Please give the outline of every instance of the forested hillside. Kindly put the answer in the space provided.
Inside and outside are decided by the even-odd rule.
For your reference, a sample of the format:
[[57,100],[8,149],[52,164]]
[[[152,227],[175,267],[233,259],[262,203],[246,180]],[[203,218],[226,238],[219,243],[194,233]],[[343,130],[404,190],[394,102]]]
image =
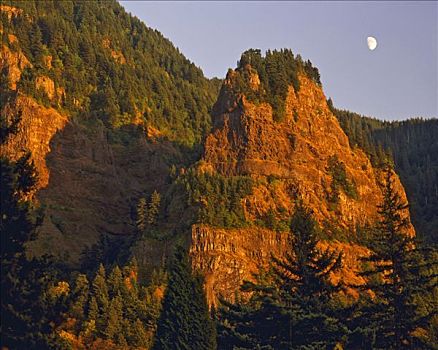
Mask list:
[[10,138],[2,153],[17,159],[27,148],[39,172],[36,195],[46,211],[40,237],[30,249],[37,254],[51,253],[64,256],[61,260],[78,265],[85,248],[97,243],[100,235],[107,241],[135,234],[135,209],[140,199],[151,195],[154,191],[165,192],[168,186],[171,166],[187,166],[199,156],[203,138],[210,129],[211,123],[210,111],[220,86],[220,79],[206,80],[201,70],[183,56],[176,47],[159,32],[149,28],[138,19],[130,15],[115,1],[46,1],[6,1],[1,4],[2,25],[1,72],[2,121],[18,119],[20,132]]
[[[99,119],[106,125],[116,128],[134,123],[154,127],[171,139],[190,146],[200,141],[210,126],[209,110],[217,93],[220,82],[207,80],[200,69],[188,60],[158,31],[148,28],[138,19],[129,15],[116,1],[86,1],[80,2],[58,1],[3,1],[2,6],[16,8],[23,13],[12,15],[6,11],[2,11],[2,42],[13,51],[21,50],[31,63],[23,70],[18,86],[18,91],[37,98],[42,103],[66,110],[72,117],[82,120]],[[38,77],[49,77],[54,83],[54,96],[37,82]]]
[[[387,158],[393,161],[396,170],[400,177],[408,196],[413,223],[420,237],[434,244],[438,244],[438,120],[415,118],[404,121],[385,122],[377,119],[367,117],[348,111],[336,109],[332,107],[332,109],[339,120],[342,127],[349,138],[352,145],[360,147],[368,153],[376,166],[382,165]],[[329,105],[333,106],[330,100]]]

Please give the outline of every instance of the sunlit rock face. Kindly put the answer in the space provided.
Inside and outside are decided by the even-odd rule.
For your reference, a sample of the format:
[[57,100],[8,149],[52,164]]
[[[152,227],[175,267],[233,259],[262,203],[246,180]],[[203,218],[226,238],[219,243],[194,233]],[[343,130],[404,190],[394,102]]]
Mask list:
[[[244,175],[252,177],[256,183],[252,194],[242,200],[247,219],[251,221],[264,216],[268,211],[293,213],[295,200],[300,199],[311,208],[318,223],[324,227],[328,222],[354,237],[356,227],[375,223],[378,218],[378,206],[382,199],[380,184],[384,178],[381,170],[373,168],[367,155],[360,149],[350,147],[348,139],[337,120],[328,107],[322,88],[303,75],[299,75],[300,91],[295,91],[290,85],[286,99],[286,117],[281,121],[274,121],[271,106],[266,103],[253,104],[243,95],[233,93],[233,86],[240,72],[230,70],[213,110],[213,129],[206,139],[201,170],[219,173],[226,176]],[[205,273],[207,290],[210,300],[216,295],[221,294],[230,297],[244,279],[248,279],[261,266],[267,266],[271,253],[281,256],[287,248],[287,235],[256,228],[231,230],[197,226],[193,228],[191,253],[196,267]],[[343,165],[348,181],[355,187],[355,196],[339,190],[337,204],[331,202],[333,175],[328,165],[333,158]],[[368,253],[365,248],[353,244],[343,243],[348,254],[348,265],[342,274],[354,280],[358,257]],[[259,79],[252,70],[249,84],[254,90],[259,88]],[[405,201],[406,196],[399,179],[395,176],[397,189]],[[332,232],[331,242],[337,240],[336,234]],[[415,233],[411,225],[408,230],[411,235]]]

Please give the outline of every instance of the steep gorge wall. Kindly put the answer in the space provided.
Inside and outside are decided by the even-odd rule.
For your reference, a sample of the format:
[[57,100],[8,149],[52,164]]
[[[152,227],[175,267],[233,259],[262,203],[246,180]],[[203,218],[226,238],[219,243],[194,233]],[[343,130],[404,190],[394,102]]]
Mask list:
[[1,113],[11,117],[10,120],[20,115],[20,121],[18,125],[19,133],[9,138],[7,143],[2,147],[1,154],[10,156],[13,159],[17,159],[28,151],[31,151],[31,157],[38,173],[38,179],[37,190],[48,186],[50,173],[46,163],[46,156],[51,150],[50,144],[52,137],[66,125],[68,118],[52,108],[47,108],[39,104],[32,98],[25,96],[18,96],[13,102],[9,103],[2,109]]
[[[255,180],[254,192],[242,200],[245,216],[251,223],[261,218],[271,210],[276,213],[282,210],[292,214],[295,200],[300,198],[313,210],[319,223],[334,222],[345,230],[352,232],[356,226],[371,223],[377,219],[377,205],[382,200],[379,186],[382,176],[361,150],[351,148],[345,135],[328,107],[321,87],[303,75],[299,76],[301,89],[297,92],[290,86],[286,99],[286,118],[281,121],[274,121],[271,105],[264,103],[255,104],[242,95],[232,93],[237,72],[230,72],[213,111],[213,129],[206,140],[200,169],[228,176],[241,175],[249,176]],[[3,152],[14,158],[20,157],[22,150],[30,150],[40,175],[38,198],[46,207],[45,221],[41,229],[41,238],[30,246],[35,253],[56,252],[70,255],[65,258],[77,263],[83,249],[96,241],[101,233],[116,235],[135,235],[133,210],[139,197],[157,190],[163,194],[169,186],[169,169],[171,165],[184,162],[182,151],[150,130],[128,144],[112,141],[110,131],[102,124],[82,125],[69,121],[69,117],[59,110],[42,106],[35,99],[18,94],[15,100],[1,109],[9,118],[21,114],[20,133],[11,139]],[[231,299],[243,280],[248,279],[263,266],[267,266],[271,253],[281,257],[287,249],[287,234],[254,226],[240,229],[227,229],[196,225],[188,232],[194,267],[205,274],[207,294],[212,303],[219,294]],[[358,197],[354,198],[341,191],[336,206],[329,202],[333,178],[328,169],[328,161],[334,155],[345,167],[348,179],[355,185]],[[6,68],[9,76],[9,87],[15,91],[23,69],[30,66],[29,60],[19,51],[14,52],[3,46],[0,58],[0,69]],[[327,246],[345,251],[346,263],[343,274],[351,280],[357,279],[358,257],[367,253],[366,249],[355,244],[335,242],[335,235]],[[165,241],[158,239],[139,251],[145,264],[161,265],[169,251]],[[37,78],[37,87],[45,90],[49,98],[61,98],[66,93],[45,76]],[[260,78],[250,74],[250,86],[255,90],[260,89]],[[403,188],[397,178],[397,188],[406,200]]]
[[[261,269],[267,270],[272,256],[280,258],[290,249],[289,241],[287,232],[276,232],[262,228],[236,229],[224,229],[214,228],[203,225],[194,225],[192,229],[190,251],[193,265],[197,271],[201,271],[205,279],[205,287],[207,298],[210,304],[217,305],[219,296],[228,300],[233,300],[239,290],[240,285],[245,281],[254,280],[254,275],[259,273]],[[338,242],[320,242],[319,248],[323,250],[327,249],[343,253],[343,264],[339,273],[330,275],[331,279],[335,284],[341,279],[346,283],[353,285],[360,285],[364,283],[364,278],[358,276],[361,266],[360,258],[368,255],[370,250],[357,244]],[[348,293],[354,296],[358,293],[349,288]]]
[[[33,98],[22,93],[17,85],[25,68],[32,66],[17,44],[15,51],[3,45],[0,54],[0,71],[5,72],[8,80],[9,96],[8,101],[0,107],[1,116],[10,122],[19,117],[16,134],[10,136],[6,144],[1,147],[0,154],[15,160],[30,151],[38,174],[38,180],[34,199],[44,206],[44,220],[37,240],[28,244],[31,254],[58,254],[63,261],[77,265],[85,248],[97,242],[101,234],[114,236],[119,235],[131,236],[136,233],[133,210],[139,197],[146,196],[156,190],[163,193],[168,185],[168,177],[170,164],[182,162],[183,156],[177,146],[146,130],[133,126],[125,133],[131,135],[128,144],[110,138],[126,131],[110,131],[99,121],[91,121],[87,124],[76,122],[60,108],[47,107]],[[63,88],[58,86],[47,76],[38,76],[35,82],[35,89],[42,89],[53,102],[60,102],[66,93]]]
[[[297,93],[290,86],[286,101],[286,119],[280,123],[273,120],[271,106],[266,103],[254,104],[247,100],[245,96],[234,96],[223,90],[215,107],[213,116],[214,128],[206,141],[202,168],[207,171],[215,171],[228,176],[239,175],[249,175],[253,177],[271,177],[283,183],[287,182],[288,186],[277,185],[277,191],[266,190],[263,186],[255,190],[256,195],[246,199],[247,212],[256,216],[271,208],[278,207],[274,200],[267,197],[278,197],[282,199],[287,210],[293,206],[293,200],[299,197],[314,210],[317,219],[321,224],[324,220],[337,221],[344,227],[351,227],[373,222],[377,219],[377,206],[382,199],[379,184],[383,177],[379,170],[372,167],[369,158],[359,149],[352,149],[336,118],[328,108],[322,89],[304,75],[300,75],[300,89]],[[339,194],[339,203],[335,206],[329,204],[333,177],[329,169],[329,159],[334,156],[344,165],[348,181],[356,187],[357,198],[350,197],[342,190]],[[396,185],[405,201],[406,196],[397,176]],[[226,79],[225,85],[234,85],[233,74]],[[285,194],[285,187],[294,189],[295,195]],[[258,193],[265,198],[258,198]]]
[[[256,183],[252,194],[242,200],[247,219],[252,222],[263,217],[269,210],[277,213],[282,210],[292,214],[295,201],[300,198],[314,213],[316,219],[323,228],[329,223],[350,235],[353,242],[357,227],[375,223],[378,219],[378,206],[382,199],[380,184],[384,180],[382,171],[373,167],[363,151],[351,148],[347,137],[328,107],[322,88],[303,75],[299,75],[300,91],[289,88],[286,100],[286,118],[282,121],[273,121],[271,105],[265,103],[253,104],[244,95],[232,94],[237,72],[229,72],[213,112],[213,129],[206,139],[204,155],[199,167],[201,171],[216,172],[226,176],[250,176]],[[269,266],[271,253],[280,258],[288,249],[287,232],[279,233],[259,227],[236,229],[226,229],[195,225],[192,230],[191,254],[195,268],[203,272],[206,277],[206,288],[210,303],[215,303],[218,295],[232,299],[244,280],[251,280],[259,268]],[[321,242],[320,247],[342,251],[344,255],[344,265],[340,273],[332,277],[333,282],[342,278],[353,285],[365,282],[356,274],[360,269],[360,258],[369,254],[368,249],[355,243],[347,243],[344,236],[340,242],[334,231],[326,231],[331,240]],[[348,181],[356,188],[356,196],[350,196],[341,189],[337,203],[330,203],[333,175],[329,168],[329,161],[334,156],[344,166]],[[395,187],[405,201],[407,201],[404,189],[395,174]],[[253,90],[259,88],[258,77],[251,76]],[[414,234],[414,228],[410,226],[407,234]]]

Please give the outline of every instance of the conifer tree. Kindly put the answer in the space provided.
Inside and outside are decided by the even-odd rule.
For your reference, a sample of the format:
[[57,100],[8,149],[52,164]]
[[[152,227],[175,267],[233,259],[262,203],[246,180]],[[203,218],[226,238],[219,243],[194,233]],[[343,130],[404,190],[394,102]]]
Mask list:
[[89,282],[85,274],[79,274],[76,279],[75,282],[71,297],[73,300],[69,311],[71,315],[79,321],[83,321],[85,318],[85,312],[87,307],[87,303],[89,296]]
[[109,296],[108,289],[106,281],[106,274],[104,266],[101,263],[92,284],[92,295],[96,301],[98,311],[95,319],[98,332],[103,332],[105,328],[106,319],[106,315],[108,311],[110,301]]
[[146,226],[146,220],[147,208],[146,199],[143,197],[139,199],[136,210],[136,223],[137,229],[140,234],[144,233]]
[[115,297],[122,294],[123,284],[123,279],[122,272],[118,266],[116,265],[112,270],[109,276],[108,275],[108,279],[107,283],[110,297],[114,298]]
[[117,340],[117,336],[121,331],[120,327],[123,320],[122,301],[120,296],[116,296],[111,300],[106,316],[107,320],[105,329],[103,333],[104,337],[111,340]]
[[151,225],[155,224],[156,221],[158,216],[160,206],[161,198],[160,194],[156,191],[154,191],[151,196],[151,199],[148,207],[147,216],[147,222],[150,226]]
[[371,290],[375,296],[371,304],[362,310],[362,320],[365,325],[374,330],[376,347],[388,349],[408,349],[421,347],[414,336],[414,332],[419,326],[426,325],[432,314],[419,316],[415,299],[416,295],[421,294],[421,289],[427,287],[431,280],[431,276],[422,275],[419,270],[423,266],[420,253],[413,236],[407,231],[409,220],[406,212],[407,206],[395,189],[393,170],[387,167],[385,171],[386,175],[383,190],[383,201],[378,210],[381,218],[376,233],[371,242],[372,253],[365,261],[373,265],[361,274],[369,279],[364,289]]
[[133,345],[137,347],[141,347],[145,348],[148,347],[149,343],[148,341],[148,337],[146,333],[144,325],[141,321],[141,320],[137,318],[134,323],[132,329],[132,334],[133,342],[132,340]]
[[215,328],[210,317],[206,300],[202,285],[202,280],[192,275],[190,260],[187,253],[182,248],[178,248],[176,252],[171,271],[169,282],[163,302],[163,308],[157,326],[157,330],[153,350],[174,349],[184,349],[199,350],[216,349],[216,345]]
[[88,318],[90,321],[92,320],[96,321],[99,316],[99,308],[97,302],[96,297],[92,296],[89,302],[88,309]]
[[243,291],[254,293],[249,303],[238,304],[223,303],[225,307],[222,311],[220,331],[220,346],[234,346],[245,349],[252,349],[258,347],[265,349],[317,349],[329,346],[334,347],[346,332],[346,328],[336,319],[334,311],[330,307],[330,300],[336,291],[340,291],[341,285],[332,285],[329,281],[329,274],[339,269],[341,265],[341,254],[327,250],[321,251],[317,247],[316,224],[309,209],[298,203],[291,221],[291,250],[282,259],[273,257],[272,271],[266,274],[259,275],[255,283],[246,282],[242,287]]

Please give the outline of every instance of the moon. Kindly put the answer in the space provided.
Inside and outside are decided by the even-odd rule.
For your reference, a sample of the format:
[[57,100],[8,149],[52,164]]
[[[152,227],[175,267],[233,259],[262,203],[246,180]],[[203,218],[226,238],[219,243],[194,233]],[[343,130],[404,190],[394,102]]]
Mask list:
[[373,51],[377,46],[377,42],[376,38],[375,38],[371,36],[367,37],[367,43],[369,50]]

